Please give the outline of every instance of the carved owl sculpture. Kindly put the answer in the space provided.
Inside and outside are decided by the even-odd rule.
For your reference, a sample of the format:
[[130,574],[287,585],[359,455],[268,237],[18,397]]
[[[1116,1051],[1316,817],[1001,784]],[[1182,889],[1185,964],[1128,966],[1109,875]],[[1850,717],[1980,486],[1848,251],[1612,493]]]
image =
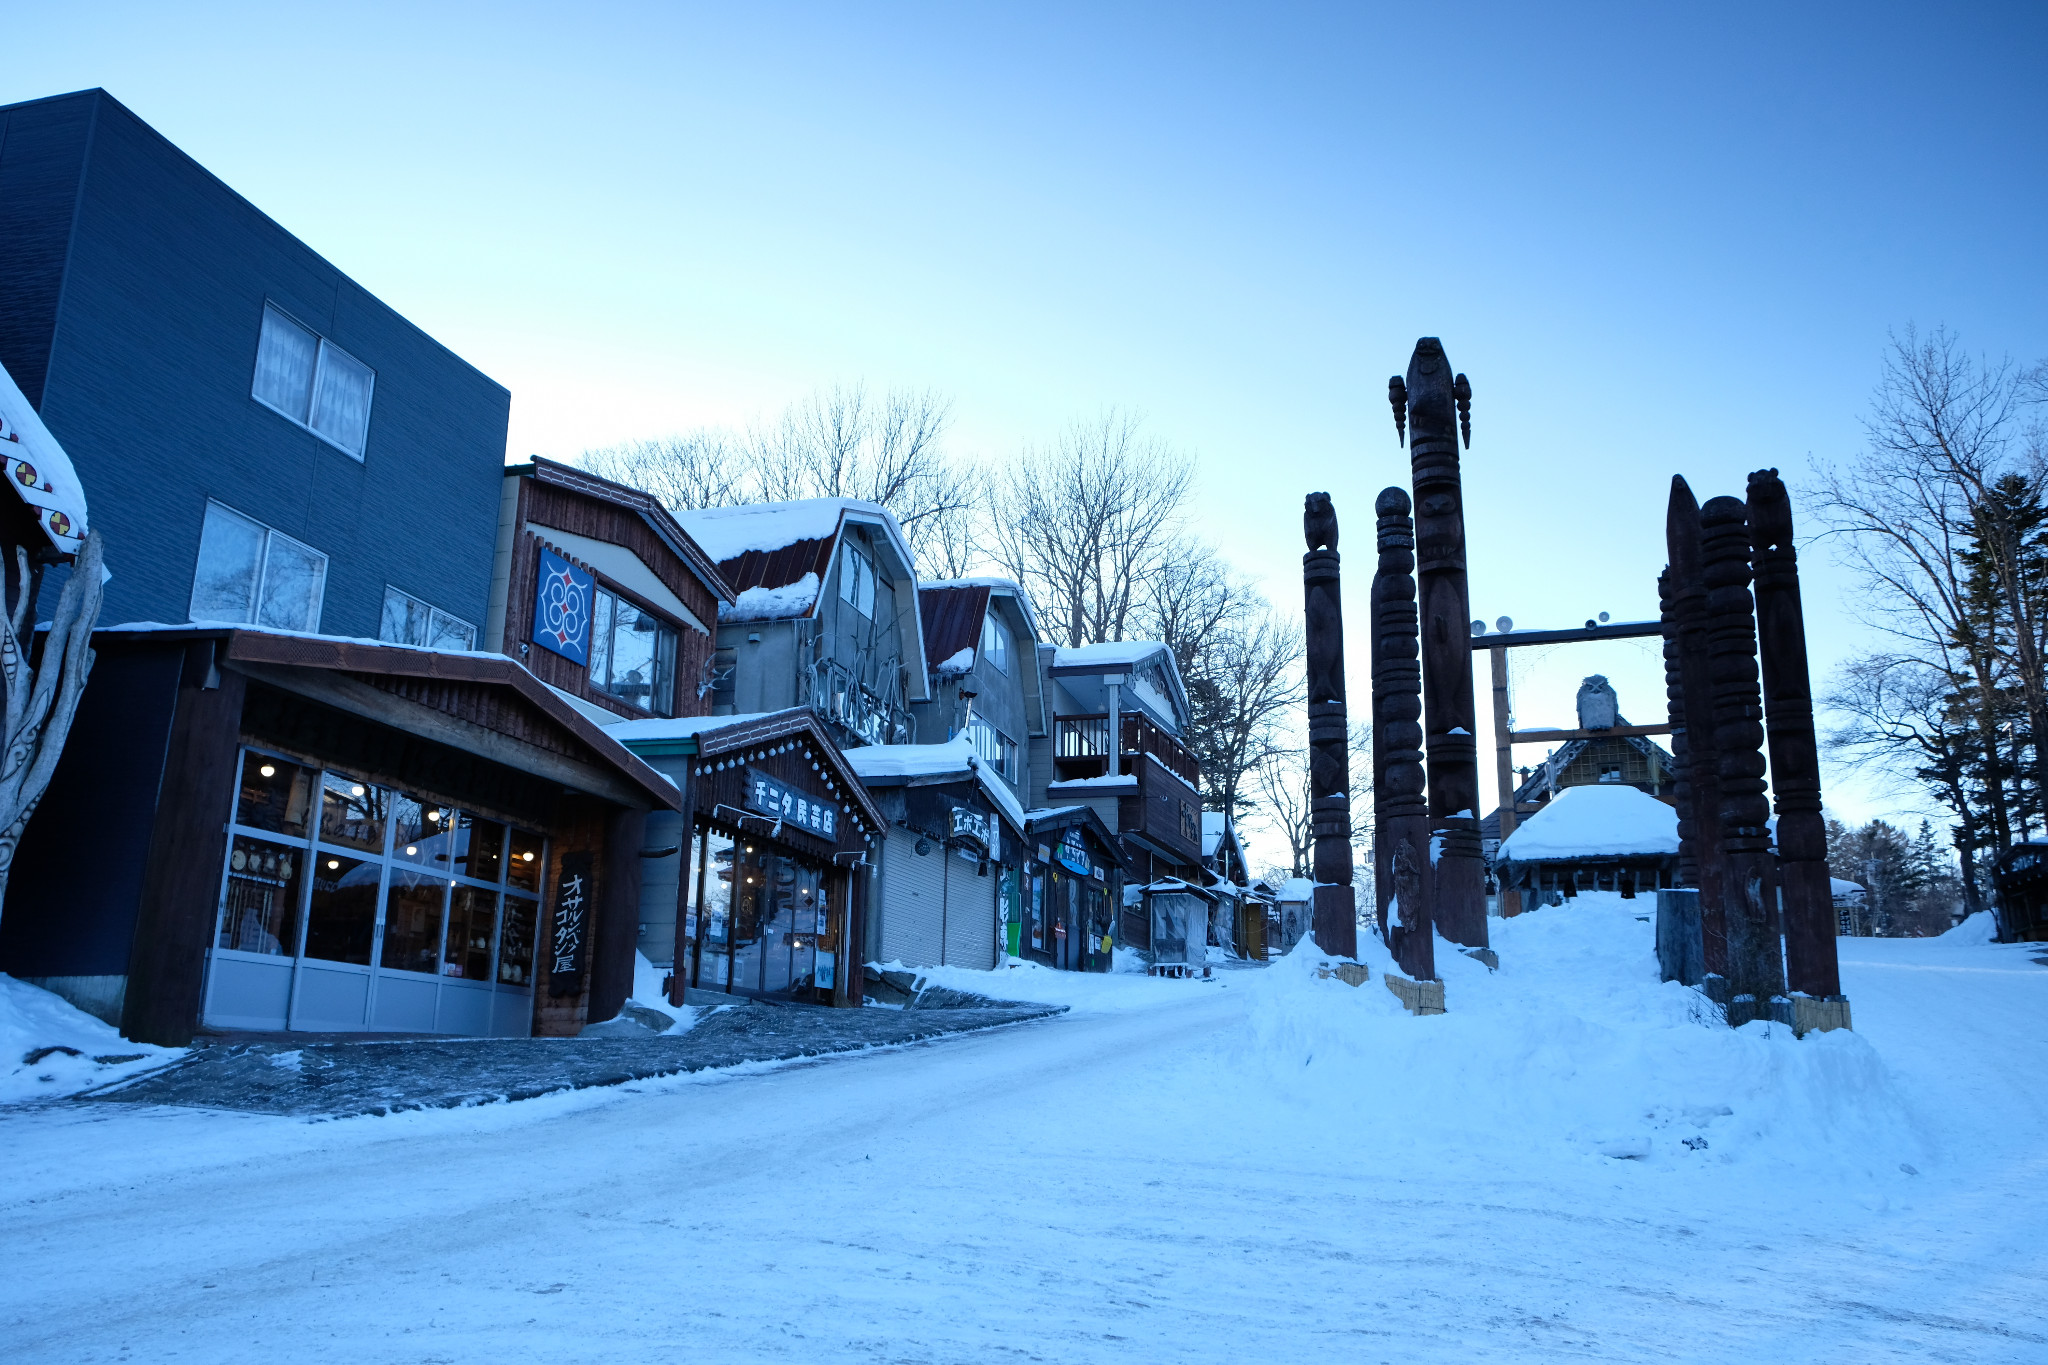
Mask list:
[[1339,533],[1337,519],[1329,495],[1325,492],[1308,494],[1305,500],[1304,530],[1308,550],[1337,550]]
[[1580,728],[1588,730],[1602,730],[1614,728],[1618,722],[1618,700],[1615,690],[1604,675],[1592,675],[1583,680],[1577,695],[1577,711]]

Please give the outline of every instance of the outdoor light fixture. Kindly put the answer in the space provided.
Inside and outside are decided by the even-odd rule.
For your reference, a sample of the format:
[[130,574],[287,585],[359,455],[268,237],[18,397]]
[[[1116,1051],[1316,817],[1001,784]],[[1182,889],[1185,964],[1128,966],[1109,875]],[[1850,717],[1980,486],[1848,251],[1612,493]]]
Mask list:
[[442,816],[440,810],[430,810],[427,815],[429,822],[438,822]]
[[356,784],[351,787],[351,795],[355,797],[361,797],[365,795],[365,788],[360,784]]
[[406,847],[405,851],[408,856],[417,856],[417,845],[410,845]]
[[264,778],[274,777],[276,769],[273,765],[266,763],[259,768],[260,773]]
[[534,859],[534,855],[530,850],[521,855],[523,861],[530,862]]

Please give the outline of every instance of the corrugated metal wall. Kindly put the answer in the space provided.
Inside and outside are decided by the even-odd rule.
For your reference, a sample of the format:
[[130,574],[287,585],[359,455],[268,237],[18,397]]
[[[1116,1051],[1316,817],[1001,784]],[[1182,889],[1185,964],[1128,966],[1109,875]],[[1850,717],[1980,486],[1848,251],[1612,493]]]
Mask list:
[[947,897],[945,927],[946,964],[984,970],[995,966],[996,944],[997,891],[1000,885],[999,867],[990,863],[987,876],[977,875],[977,862],[962,859],[955,850],[946,850],[945,871]]
[[882,941],[876,957],[883,961],[899,961],[912,966],[938,965],[941,951],[941,925],[946,887],[943,881],[947,852],[934,841],[926,840],[929,852],[921,856],[915,850],[922,836],[899,827],[891,827],[884,843],[881,912]]

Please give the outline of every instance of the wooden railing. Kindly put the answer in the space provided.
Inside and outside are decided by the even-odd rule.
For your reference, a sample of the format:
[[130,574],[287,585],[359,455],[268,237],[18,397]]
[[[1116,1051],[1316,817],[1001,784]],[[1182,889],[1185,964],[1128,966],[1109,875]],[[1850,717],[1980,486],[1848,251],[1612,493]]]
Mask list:
[[[1056,717],[1053,755],[1058,776],[1066,778],[1112,775],[1108,759],[1109,719],[1107,713]],[[1142,713],[1125,712],[1120,715],[1120,733],[1114,775],[1131,775],[1135,759],[1147,753],[1191,785],[1199,785],[1199,765],[1192,754],[1172,735]]]

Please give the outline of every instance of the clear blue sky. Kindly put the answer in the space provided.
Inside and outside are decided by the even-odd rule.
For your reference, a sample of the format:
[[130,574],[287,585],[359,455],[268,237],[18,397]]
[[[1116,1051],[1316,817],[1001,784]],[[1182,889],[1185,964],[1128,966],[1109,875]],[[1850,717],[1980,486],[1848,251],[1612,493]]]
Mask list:
[[[11,6],[0,92],[9,101],[99,84],[371,289],[512,390],[512,457],[751,417],[834,380],[933,386],[956,399],[959,448],[996,456],[1116,404],[1202,460],[1201,523],[1280,600],[1296,601],[1300,495],[1329,489],[1351,534],[1354,603],[1366,592],[1372,493],[1404,475],[1383,392],[1419,334],[1438,334],[1475,387],[1475,442],[1467,463],[1475,615],[1541,625],[1654,614],[1666,482],[1678,470],[1703,495],[1740,491],[1747,470],[1776,464],[1797,484],[1808,459],[1852,453],[1889,327],[1948,323],[1974,348],[2031,361],[2048,353],[2048,6],[2024,5],[1113,7],[514,5]],[[1517,679],[1521,721],[1566,724],[1579,675],[1606,669],[1633,717],[1658,711],[1662,678],[1650,651],[1619,646],[1532,661]],[[1818,672],[1862,642],[1822,546],[1809,551],[1808,609]],[[1897,804],[1864,783],[1837,783],[1831,799],[1853,816]]]

